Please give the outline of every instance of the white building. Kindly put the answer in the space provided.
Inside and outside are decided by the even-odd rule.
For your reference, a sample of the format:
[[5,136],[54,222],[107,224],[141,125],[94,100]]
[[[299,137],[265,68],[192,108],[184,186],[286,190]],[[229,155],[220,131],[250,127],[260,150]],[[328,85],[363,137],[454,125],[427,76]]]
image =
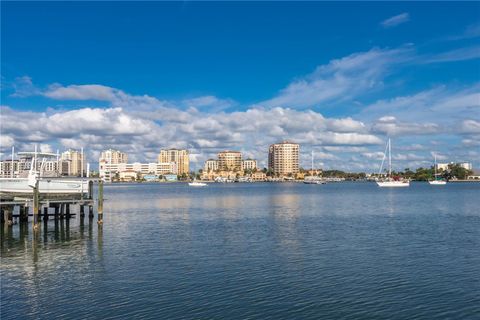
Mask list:
[[452,165],[456,164],[463,168],[467,170],[472,170],[473,168],[472,163],[468,162],[463,162],[457,163],[452,162],[448,163],[437,163],[436,168],[437,170],[441,170],[445,171],[448,170],[450,165]]
[[107,182],[111,182],[115,178],[119,178],[123,176],[132,176],[135,172],[135,174],[145,175],[150,174],[159,176],[160,175],[171,174],[177,171],[176,166],[174,162],[168,163],[137,163],[124,163],[108,164],[104,163],[102,172],[100,172],[100,177]]

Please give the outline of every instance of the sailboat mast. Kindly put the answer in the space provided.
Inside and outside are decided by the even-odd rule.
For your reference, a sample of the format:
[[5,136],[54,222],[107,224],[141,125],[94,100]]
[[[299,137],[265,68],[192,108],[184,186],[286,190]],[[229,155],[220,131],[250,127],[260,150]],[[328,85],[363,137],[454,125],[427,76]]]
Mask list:
[[436,156],[436,152],[434,155],[434,166],[435,178],[435,180],[437,175],[437,171]]
[[311,155],[312,155],[311,160],[311,168],[312,172],[311,174],[313,177],[314,173],[313,175],[314,160],[314,153],[312,148]]
[[391,165],[391,141],[389,137],[388,143],[389,161],[389,175],[391,178],[391,170],[392,172],[391,168],[392,170]]

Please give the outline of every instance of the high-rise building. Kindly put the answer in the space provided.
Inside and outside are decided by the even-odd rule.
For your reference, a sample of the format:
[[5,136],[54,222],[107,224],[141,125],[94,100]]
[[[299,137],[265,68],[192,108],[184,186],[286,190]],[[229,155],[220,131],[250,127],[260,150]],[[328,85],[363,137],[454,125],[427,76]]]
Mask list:
[[87,164],[85,160],[85,156],[84,153],[77,150],[70,149],[62,153],[61,158],[62,161],[66,161],[70,162],[68,175],[73,176],[77,176],[86,175],[86,171],[85,169]]
[[247,170],[253,170],[257,169],[257,161],[252,159],[247,159],[242,161],[242,168],[244,171]]
[[127,163],[128,161],[128,156],[127,154],[117,150],[109,149],[101,152],[101,156],[100,157],[99,162],[103,162],[107,164],[112,164]]
[[224,171],[241,171],[242,169],[242,155],[240,152],[236,151],[224,151],[218,153],[218,169]]
[[299,170],[299,144],[294,143],[286,141],[285,142],[270,145],[269,150],[268,159],[268,163],[269,169],[273,171],[274,174],[282,176],[292,174],[296,174]]
[[167,149],[165,150],[161,150],[158,156],[158,162],[161,163],[172,163],[172,162],[176,164],[177,172],[174,173],[178,175],[189,174],[189,154],[188,150],[176,149]]
[[213,159],[209,159],[205,161],[204,170],[204,172],[214,172],[218,170],[218,161]]
[[106,171],[111,169],[112,167],[111,165],[126,163],[128,162],[128,156],[127,154],[117,150],[109,149],[102,151],[102,152],[99,159],[99,173],[100,177],[103,177],[107,175]]

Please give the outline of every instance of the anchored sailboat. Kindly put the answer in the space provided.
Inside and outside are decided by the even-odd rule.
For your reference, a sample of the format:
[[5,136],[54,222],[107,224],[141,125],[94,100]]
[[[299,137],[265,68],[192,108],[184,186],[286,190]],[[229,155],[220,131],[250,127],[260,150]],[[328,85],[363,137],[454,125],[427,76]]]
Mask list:
[[313,175],[314,169],[314,153],[312,149],[311,156],[311,169],[312,175],[304,178],[304,184],[326,184],[326,182],[321,180]]
[[389,137],[386,147],[379,172],[379,176],[382,173],[383,167],[384,162],[387,155],[387,150],[388,152],[388,174],[386,178],[377,180],[376,182],[379,187],[408,187],[410,184],[409,180],[404,180],[399,177],[394,177],[392,176],[391,153],[391,141]]
[[437,170],[436,153],[434,156],[434,180],[430,181],[428,181],[430,185],[446,185],[447,182],[444,180],[440,178],[440,180],[438,177]]

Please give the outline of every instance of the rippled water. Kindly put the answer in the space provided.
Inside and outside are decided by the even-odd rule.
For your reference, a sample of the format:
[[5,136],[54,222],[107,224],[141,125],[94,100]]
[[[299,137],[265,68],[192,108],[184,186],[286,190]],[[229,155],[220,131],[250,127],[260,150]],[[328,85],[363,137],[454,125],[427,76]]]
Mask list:
[[414,182],[410,188],[391,190],[378,188],[373,183],[342,183],[322,185],[284,184],[212,184],[205,188],[190,188],[183,184],[161,184],[110,185],[105,188],[105,224],[99,229],[95,221],[82,225],[78,216],[68,223],[49,221],[35,237],[30,225],[24,226],[2,227],[1,268],[1,319],[130,319],[134,318],[155,319],[440,319],[480,319],[480,183],[459,183],[436,187]]

